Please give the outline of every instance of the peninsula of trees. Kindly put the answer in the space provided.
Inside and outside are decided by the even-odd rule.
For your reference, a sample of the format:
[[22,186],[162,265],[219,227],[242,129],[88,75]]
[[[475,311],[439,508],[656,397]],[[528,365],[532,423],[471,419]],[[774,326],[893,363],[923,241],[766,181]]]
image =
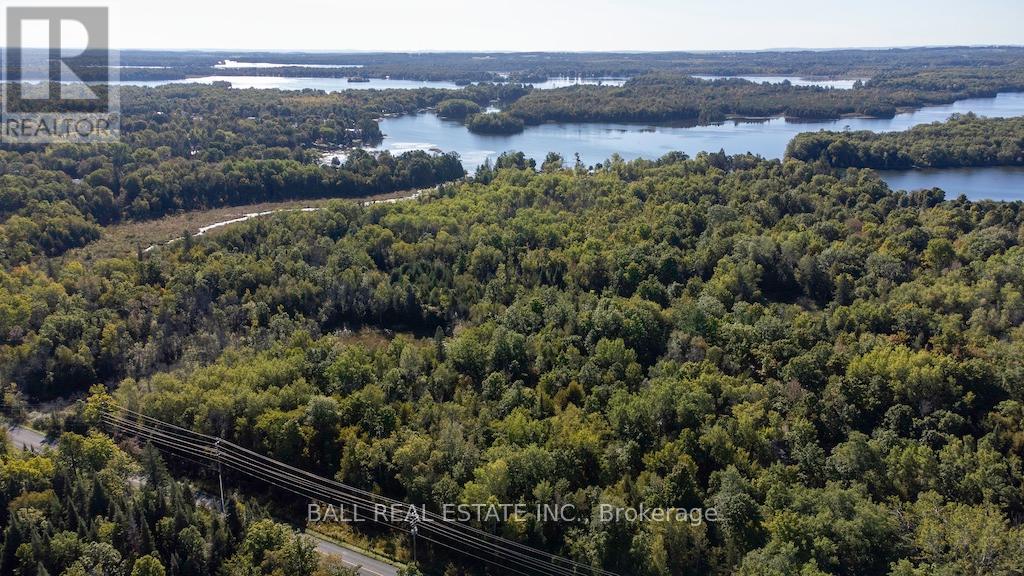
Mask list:
[[968,114],[955,116],[946,122],[920,125],[904,132],[874,133],[869,131],[849,132],[818,132],[799,134],[787,147],[786,156],[810,162],[819,159],[836,168],[854,167],[884,169],[975,167],[996,166],[1024,166],[1024,118],[983,118]]

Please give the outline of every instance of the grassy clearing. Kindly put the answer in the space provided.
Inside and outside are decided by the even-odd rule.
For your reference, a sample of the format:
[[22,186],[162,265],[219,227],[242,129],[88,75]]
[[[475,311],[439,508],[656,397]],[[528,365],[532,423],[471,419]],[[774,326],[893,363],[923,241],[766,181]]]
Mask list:
[[[164,244],[176,238],[181,238],[186,230],[194,233],[203,227],[256,212],[319,207],[336,200],[359,202],[385,200],[404,197],[414,194],[416,190],[409,190],[358,198],[344,199],[330,198],[259,203],[246,205],[223,207],[210,210],[181,213],[150,221],[132,221],[105,227],[100,239],[84,247],[70,251],[64,257],[68,259],[86,261],[134,255],[138,250],[154,245]],[[223,227],[209,231],[209,236],[218,233]]]

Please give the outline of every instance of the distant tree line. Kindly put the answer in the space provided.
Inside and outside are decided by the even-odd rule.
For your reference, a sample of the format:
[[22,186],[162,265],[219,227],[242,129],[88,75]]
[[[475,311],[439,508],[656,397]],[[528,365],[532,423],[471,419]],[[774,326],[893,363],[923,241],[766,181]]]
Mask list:
[[[188,76],[229,75],[262,75],[304,77],[343,77],[358,74],[366,77],[453,81],[457,83],[510,80],[520,82],[536,82],[559,76],[614,77],[632,77],[654,71],[709,75],[769,75],[870,78],[880,73],[895,73],[923,69],[972,68],[976,70],[1018,66],[1024,56],[1024,49],[1017,47],[938,47],[876,50],[771,51],[738,54],[674,52],[646,53],[380,53],[348,54],[254,52],[229,55],[219,52],[200,52],[122,51],[121,64],[132,66],[160,66],[156,68],[126,68],[119,71],[123,79],[149,80],[180,79]],[[272,62],[315,66],[357,64],[362,68],[287,67],[214,69],[214,65],[226,58],[244,62]]]
[[740,79],[703,80],[680,74],[649,74],[631,79],[622,87],[584,85],[548,90],[535,90],[507,107],[507,112],[522,119],[527,125],[550,121],[573,122],[643,122],[688,121],[703,123],[720,121],[732,116],[743,117],[783,116],[801,119],[824,119],[852,115],[876,117],[892,117],[901,109],[953,102],[958,99],[994,95],[1001,91],[1024,91],[1024,70],[1015,68],[979,72],[958,70],[929,74],[924,78],[918,78],[918,71],[898,78],[889,78],[848,90],[781,84],[756,83]]

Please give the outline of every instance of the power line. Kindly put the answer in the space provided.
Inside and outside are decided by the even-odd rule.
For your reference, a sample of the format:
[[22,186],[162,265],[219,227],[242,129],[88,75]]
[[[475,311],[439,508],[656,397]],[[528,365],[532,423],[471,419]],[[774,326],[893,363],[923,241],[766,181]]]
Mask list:
[[[405,532],[409,531],[388,521],[381,522],[377,517],[379,503],[330,490],[330,495],[325,497],[323,488],[306,479],[297,477],[293,474],[255,466],[252,460],[225,452],[224,464],[236,470],[298,495],[323,500],[334,498],[352,506],[357,510],[360,505],[366,509],[365,514],[373,521],[384,524],[388,527]],[[570,573],[563,570],[556,570],[548,563],[539,563],[536,559],[522,558],[502,550],[484,549],[483,553],[494,555],[504,561],[523,561],[539,573],[562,574]],[[113,415],[108,421],[117,426],[119,430],[137,433],[141,432],[139,426]],[[168,443],[168,438],[166,434],[149,430],[142,433],[162,444]],[[456,547],[442,541],[424,536],[424,539],[455,551],[464,553],[468,551],[463,547]],[[456,541],[455,545],[468,546],[476,543],[459,539],[457,534],[443,533],[438,536],[447,536]],[[192,451],[206,457],[210,457],[210,451]],[[474,554],[469,555],[484,562],[492,561]],[[172,445],[181,439],[171,440]],[[505,568],[509,568],[507,564],[501,563]],[[183,447],[175,445],[178,449]]]
[[[304,471],[222,440],[165,422],[125,408],[118,409],[150,424],[150,426],[106,410],[101,414],[106,424],[123,432],[146,439],[151,445],[160,448],[174,456],[208,468],[213,467],[196,459],[216,462],[218,467],[223,464],[275,486],[297,494],[322,500],[335,500],[351,505],[356,512],[361,505],[374,522],[381,502],[393,506],[412,506],[393,499],[354,488]],[[575,574],[581,571],[608,574],[607,572],[539,551],[465,525],[445,521],[435,524],[425,524],[438,538],[447,538],[462,546],[471,546],[502,560],[521,561],[545,573],[558,574]],[[467,553],[466,548],[457,548],[424,535],[425,540],[462,553]],[[392,522],[387,527],[405,532],[409,532]],[[219,449],[221,444],[242,454]],[[576,565],[570,572],[561,563]],[[487,541],[474,534],[479,534],[497,542]],[[508,550],[497,543],[506,545],[519,550]],[[467,554],[483,561],[491,561],[472,554]],[[294,490],[296,483],[303,487],[302,491]],[[463,534],[454,528],[476,533]],[[524,556],[524,551],[540,557]],[[430,513],[432,518],[440,518],[437,514]],[[337,488],[356,493],[352,495]],[[503,568],[510,569],[503,561]],[[324,487],[325,483],[336,487]]]
[[[380,514],[382,507],[393,512],[408,507],[409,518],[422,520],[411,524],[420,538],[437,545],[520,574],[540,574],[554,576],[588,574],[606,576],[617,576],[611,572],[538,550],[467,525],[454,522],[435,513],[422,511],[410,504],[353,487],[294,467],[219,438],[175,425],[117,405],[101,407],[102,420],[107,425],[121,432],[147,439],[154,445],[210,461],[298,495],[327,502],[334,501],[349,505],[357,513],[362,506],[367,519],[402,532],[411,532],[402,526],[406,522],[382,521]],[[532,572],[521,572],[508,563],[515,562]]]
[[[222,464],[232,469],[277,487],[304,497],[322,500],[334,500],[341,501],[354,506],[365,504],[344,499],[343,495],[332,494],[330,498],[321,492],[316,492],[316,487],[307,481],[291,476],[283,475],[271,469],[256,467],[247,462],[239,462],[230,454],[222,453]],[[216,456],[209,452],[203,451],[198,451],[191,447],[182,445],[180,439],[169,438],[164,434],[158,434],[152,435],[137,425],[112,416],[107,415],[103,417],[107,424],[118,431],[145,438],[157,448],[184,451],[197,456],[216,461]],[[392,528],[401,529],[401,527],[387,525]]]
[[[571,569],[571,574],[577,574],[581,572],[602,575],[614,575],[611,572],[579,563],[568,559],[544,552],[463,524],[455,523],[437,514],[428,512],[426,516],[435,522],[428,527],[438,532],[440,536],[448,536],[462,544],[482,547],[489,552],[506,560],[514,553],[507,549],[514,548],[519,552],[514,557],[526,561],[538,568],[549,571],[552,567]],[[349,492],[354,492],[365,498],[371,499],[370,510],[376,510],[376,500],[382,500],[388,505],[400,507],[410,505],[400,501],[343,484],[337,481],[318,476],[309,472],[270,458],[227,441],[174,425],[126,408],[117,407],[121,410],[158,425],[162,425],[191,436],[206,444],[219,443],[227,448],[242,452],[246,455],[260,461],[252,464],[259,470],[261,465],[284,468],[291,473],[302,475],[318,484],[326,483]]]
[[[310,482],[287,473],[283,474],[269,469],[253,468],[251,461],[238,461],[238,456],[225,453],[225,465],[285,490],[301,496],[327,500],[322,492],[318,492],[316,486],[310,486]],[[367,508],[367,516],[373,521],[384,524],[388,527],[405,532],[409,531],[390,522],[382,522],[377,519],[377,503],[366,500],[352,500],[352,496],[339,494],[335,491],[330,495],[354,507],[362,506]],[[425,540],[460,553],[467,554],[480,561],[489,562],[493,561],[474,554],[468,554],[467,550],[429,537],[424,536]],[[108,421],[122,431],[139,433],[140,429],[135,425],[113,416]],[[526,559],[531,567],[544,573],[567,574],[562,570],[553,570],[549,564],[537,564],[536,560]],[[163,445],[168,442],[166,435],[158,433],[147,435]],[[497,554],[503,560],[517,560],[514,554],[503,553],[500,549]],[[503,567],[517,573],[528,574],[512,569],[507,564],[501,563]],[[201,451],[196,453],[209,457],[209,452]],[[455,544],[467,545],[473,543],[462,541]],[[494,554],[494,550],[485,550],[484,553]]]

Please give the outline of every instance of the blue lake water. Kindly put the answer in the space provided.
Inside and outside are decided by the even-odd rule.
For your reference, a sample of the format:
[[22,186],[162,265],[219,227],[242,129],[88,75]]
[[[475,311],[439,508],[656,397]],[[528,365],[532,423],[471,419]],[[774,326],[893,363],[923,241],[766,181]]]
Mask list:
[[256,68],[261,69],[298,67],[309,68],[333,69],[346,68],[362,68],[363,64],[312,64],[290,63],[252,62],[244,62],[227,59],[213,66],[213,68],[220,69],[252,69]]
[[512,135],[482,135],[470,133],[461,123],[441,119],[432,114],[409,115],[382,119],[381,128],[386,137],[380,148],[389,150],[434,149],[458,152],[469,170],[507,150],[519,150],[534,158],[542,159],[550,151],[558,152],[569,160],[578,152],[585,163],[592,164],[603,161],[615,153],[625,158],[657,158],[670,151],[681,151],[693,155],[699,152],[724,150],[731,154],[750,152],[770,158],[781,158],[789,141],[798,133],[822,130],[845,130],[900,131],[919,124],[947,120],[952,114],[969,112],[992,117],[1024,116],[1024,93],[1007,93],[993,98],[964,100],[949,105],[928,107],[900,114],[890,119],[848,118],[828,121],[800,122],[777,118],[758,121],[731,121],[710,125],[696,126],[593,123],[576,124],[552,123],[528,127],[523,133]]
[[795,86],[816,86],[828,88],[843,89],[852,89],[858,79],[808,79],[800,77],[788,76],[721,76],[695,75],[694,77],[707,80],[712,80],[728,78],[739,78],[758,83],[780,84],[786,81]]
[[382,79],[371,79],[367,82],[350,82],[345,78],[296,78],[273,76],[247,76],[213,75],[209,76],[175,80],[138,81],[132,80],[117,82],[121,85],[144,86],[153,87],[170,84],[184,84],[188,83],[211,84],[215,82],[228,82],[235,88],[244,89],[248,88],[292,90],[312,89],[333,92],[349,90],[434,88],[455,89],[460,87],[453,82]]
[[[331,92],[358,89],[376,89],[459,88],[454,82],[385,79],[375,78],[365,83],[349,83],[346,78],[329,78],[258,76],[212,75],[178,80],[126,80],[119,84],[153,87],[166,84],[185,83],[200,83],[207,84],[217,81],[230,82],[235,88],[272,88],[288,90],[317,89]],[[568,76],[549,78],[545,81],[530,83],[537,89],[552,89],[578,85],[623,86],[629,79],[621,77],[589,77]],[[780,83],[787,80],[798,86],[819,86],[843,89],[851,89],[856,79],[822,80],[809,80],[796,77],[774,76],[734,76],[756,82]],[[313,68],[358,69],[363,65],[309,65],[268,63],[264,62],[246,63],[228,60],[213,67],[220,69],[303,67]],[[703,79],[726,78],[721,76],[694,76]]]
[[962,194],[971,200],[989,199],[993,200],[1024,201],[1024,167],[985,167],[975,168],[933,169],[898,171],[879,171],[880,176],[894,189],[910,191],[935,188],[940,188],[946,192],[946,198],[951,199]]
[[544,82],[537,82],[531,83],[535,89],[550,89],[561,88],[576,85],[593,85],[616,86],[622,86],[629,78],[605,77],[596,78],[588,77],[553,77]]
[[[953,114],[970,112],[989,117],[1024,117],[1024,93],[1005,93],[993,98],[970,99],[899,114],[890,119],[857,118],[804,122],[775,118],[760,120],[737,120],[702,126],[601,123],[574,124],[552,123],[529,127],[523,133],[514,135],[491,135],[471,134],[461,123],[441,119],[432,114],[409,115],[381,120],[381,130],[386,136],[382,144],[374,149],[398,153],[409,150],[454,151],[459,153],[467,170],[471,172],[488,159],[493,160],[503,151],[518,150],[541,161],[549,151],[559,152],[569,162],[577,152],[586,164],[602,162],[616,153],[626,159],[659,157],[671,151],[681,151],[693,155],[701,151],[725,151],[731,154],[750,152],[769,158],[781,158],[789,141],[798,133],[822,130],[867,130],[882,132],[906,130],[919,124],[944,121]],[[1012,169],[988,168],[969,171],[911,171],[903,174],[887,173],[883,176],[893,187],[910,189],[940,187],[951,197],[964,193],[970,198],[1019,199],[1024,188],[1024,172]],[[399,88],[459,88],[455,83],[381,79],[373,79],[364,83],[352,83],[343,78],[294,78],[267,76],[235,76],[223,75],[172,81],[127,81],[122,84],[153,86],[174,83],[227,81],[238,88],[318,89],[328,91]],[[627,79],[566,77],[535,84],[536,88],[547,89],[579,84],[621,85]],[[839,89],[850,88],[855,80],[805,80],[793,77],[745,77],[751,81],[780,82],[788,80],[795,84],[828,86]]]
[[[944,121],[953,114],[971,112],[988,117],[1007,117],[1024,116],[1024,93],[1005,93],[992,98],[962,100],[948,105],[927,107],[886,119],[849,118],[825,121],[799,122],[776,118],[760,121],[730,121],[712,125],[696,126],[597,123],[575,124],[552,123],[529,127],[524,132],[514,135],[483,135],[471,133],[459,122],[440,119],[432,114],[418,114],[383,119],[380,127],[386,138],[375,150],[388,150],[398,153],[411,150],[452,151],[459,153],[467,170],[472,172],[487,159],[493,160],[503,151],[516,150],[540,161],[551,151],[560,153],[570,163],[577,152],[586,164],[602,162],[616,153],[626,159],[657,158],[671,151],[682,151],[692,156],[701,151],[725,151],[731,154],[750,152],[769,158],[781,158],[790,140],[798,133],[823,130],[868,130],[882,132],[906,130],[919,124]],[[1014,199],[1013,190],[1024,188],[1024,173],[999,171],[999,180],[987,185],[979,172],[969,178],[951,173],[948,182],[941,174],[929,173],[892,181],[925,187],[937,186],[947,190],[949,198],[965,192],[969,197]]]
[[[327,78],[259,76],[211,75],[202,77],[174,80],[127,80],[116,83],[122,85],[155,87],[168,84],[228,82],[235,88],[244,89],[248,88],[294,90],[313,89],[334,92],[350,90],[383,89],[411,89],[424,88],[457,89],[461,87],[455,83],[446,81],[427,81],[371,78],[366,82],[350,82],[345,78]],[[531,84],[537,89],[550,89],[582,84],[592,85],[621,86],[629,79],[622,78],[554,77],[542,82],[538,82]],[[230,61],[232,66],[218,65],[214,67],[229,68],[237,68],[240,63]],[[309,67],[336,68],[341,66],[322,65]],[[263,65],[268,68],[271,63],[253,63]]]

